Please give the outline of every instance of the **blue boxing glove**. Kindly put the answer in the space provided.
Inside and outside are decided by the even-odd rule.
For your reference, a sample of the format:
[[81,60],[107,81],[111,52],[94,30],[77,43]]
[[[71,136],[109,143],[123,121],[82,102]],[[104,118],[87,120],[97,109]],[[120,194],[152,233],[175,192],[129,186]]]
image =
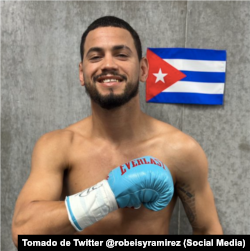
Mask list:
[[172,177],[170,172],[166,166],[159,160],[153,157],[149,156],[146,156],[136,159],[135,159],[116,168],[112,170],[109,174],[108,181],[109,185],[115,196],[117,203],[120,208],[129,207],[133,207],[138,208],[142,204],[148,209],[155,211],[161,210],[167,206],[171,200],[173,196],[174,190],[174,186]]
[[148,209],[155,211],[161,210],[167,206],[172,198],[174,190],[174,186],[171,174],[167,167],[159,160],[150,156],[145,156],[131,161],[113,169],[109,174],[107,179],[105,179],[93,186],[73,195],[66,197],[65,202],[69,220],[73,226],[77,231],[81,231],[85,228],[100,220],[111,212],[116,210],[119,208],[131,207],[138,208],[142,204]]

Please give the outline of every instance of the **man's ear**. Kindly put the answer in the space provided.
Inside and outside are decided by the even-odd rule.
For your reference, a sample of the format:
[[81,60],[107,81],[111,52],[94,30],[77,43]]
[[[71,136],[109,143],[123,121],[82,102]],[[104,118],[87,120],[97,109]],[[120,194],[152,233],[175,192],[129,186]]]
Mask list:
[[148,76],[149,66],[148,61],[146,57],[143,57],[140,62],[140,81],[142,82],[146,82]]
[[79,79],[82,87],[83,85],[84,87],[84,83],[83,70],[83,66],[81,61],[79,64]]

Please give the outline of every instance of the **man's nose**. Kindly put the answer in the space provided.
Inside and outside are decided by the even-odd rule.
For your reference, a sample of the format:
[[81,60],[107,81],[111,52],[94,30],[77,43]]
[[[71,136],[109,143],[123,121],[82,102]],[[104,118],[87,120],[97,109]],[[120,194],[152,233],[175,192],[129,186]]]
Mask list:
[[109,70],[117,70],[118,68],[118,66],[113,56],[111,55],[106,55],[103,60],[101,68],[102,71]]

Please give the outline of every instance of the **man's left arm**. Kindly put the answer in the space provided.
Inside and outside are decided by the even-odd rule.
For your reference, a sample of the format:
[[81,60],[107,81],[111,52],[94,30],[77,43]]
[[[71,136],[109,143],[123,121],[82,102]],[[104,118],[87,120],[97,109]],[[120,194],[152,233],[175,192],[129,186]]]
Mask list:
[[193,234],[202,234],[207,235],[212,234],[224,234],[218,217],[213,194],[208,181],[208,165],[206,156],[203,150],[197,142],[189,139],[182,154],[180,166],[181,166],[178,173],[176,185],[176,190],[185,210],[186,214],[193,229]]

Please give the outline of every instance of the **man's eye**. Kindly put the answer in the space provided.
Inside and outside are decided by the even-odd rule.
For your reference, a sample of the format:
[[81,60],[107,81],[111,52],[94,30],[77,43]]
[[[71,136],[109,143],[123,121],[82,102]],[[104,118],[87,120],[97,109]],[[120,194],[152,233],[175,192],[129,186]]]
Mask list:
[[93,56],[95,57],[91,57],[90,60],[96,60],[100,58],[99,56]]
[[128,56],[125,54],[118,54],[118,57],[126,58]]

